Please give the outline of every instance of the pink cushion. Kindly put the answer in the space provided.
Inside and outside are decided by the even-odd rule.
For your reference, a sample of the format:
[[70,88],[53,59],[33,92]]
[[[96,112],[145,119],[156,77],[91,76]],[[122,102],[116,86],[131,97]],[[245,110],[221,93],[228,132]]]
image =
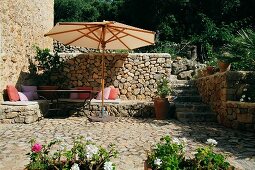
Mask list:
[[[104,90],[104,99],[107,99],[105,100],[109,99],[109,97],[111,89],[110,87],[106,87]],[[96,98],[97,100],[101,100],[102,98],[102,91],[100,91],[97,96]]]
[[33,92],[33,99],[35,99],[35,100],[39,98],[37,92],[36,93],[37,89],[37,86],[27,86],[21,85],[21,88],[22,92]]
[[[78,99],[79,98],[79,94],[77,93],[70,93],[70,94],[69,98],[72,99]],[[76,88],[72,88],[72,90],[76,90]]]
[[[88,93],[79,93],[78,96],[79,99],[86,99],[90,98],[90,94]],[[77,90],[91,90],[94,88],[90,87],[77,87]]]
[[18,101],[20,99],[19,96],[18,91],[15,87],[11,85],[7,85],[7,93],[10,101]]
[[28,99],[25,94],[21,93],[23,92],[18,92],[20,99],[20,101],[28,101]]
[[117,99],[117,98],[120,93],[118,88],[116,88],[112,87],[110,91],[109,98],[107,99],[113,100]]

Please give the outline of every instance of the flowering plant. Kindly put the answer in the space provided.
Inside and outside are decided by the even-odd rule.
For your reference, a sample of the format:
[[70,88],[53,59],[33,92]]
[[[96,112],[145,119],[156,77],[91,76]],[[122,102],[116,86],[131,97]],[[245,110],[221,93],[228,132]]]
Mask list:
[[[107,149],[100,146],[95,145],[90,139],[84,140],[83,137],[78,137],[80,138],[75,139],[73,145],[71,149],[67,149],[67,146],[63,144],[61,140],[54,140],[50,142],[50,143],[46,145],[42,145],[38,143],[35,143],[35,139],[30,141],[31,145],[31,152],[26,155],[30,155],[30,163],[25,167],[29,170],[59,170],[57,169],[66,170],[115,170],[115,164],[109,161],[111,157],[117,157],[117,152],[113,145],[109,145]],[[52,151],[54,147],[55,151]]]
[[180,140],[176,138],[173,138],[173,140],[170,136],[166,136],[160,139],[160,143],[156,144],[152,150],[152,152],[148,154],[148,158],[147,160],[150,167],[156,170],[159,169],[178,169],[179,165],[185,160],[184,155],[186,139]]
[[178,139],[167,136],[160,139],[160,143],[156,144],[152,151],[148,154],[147,161],[148,166],[154,170],[158,170],[179,169],[198,169],[202,170],[209,169],[214,169],[225,170],[229,168],[230,164],[225,161],[225,157],[221,154],[213,153],[213,147],[217,145],[217,141],[213,139],[208,139],[207,142],[208,146],[202,148],[198,148],[196,151],[195,158],[191,159],[185,159],[185,147],[187,142],[186,138]]

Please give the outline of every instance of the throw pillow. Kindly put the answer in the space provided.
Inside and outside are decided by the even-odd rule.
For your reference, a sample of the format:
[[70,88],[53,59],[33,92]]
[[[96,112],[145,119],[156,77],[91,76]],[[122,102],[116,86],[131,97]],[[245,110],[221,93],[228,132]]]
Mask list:
[[7,85],[7,93],[10,101],[17,101],[21,98],[19,98],[18,90],[12,85]]
[[[77,93],[70,93],[70,94],[69,98],[72,99],[78,99],[79,98],[79,94]],[[71,90],[76,90],[76,88],[71,88]]]
[[[79,99],[89,99],[90,97],[90,93],[79,93],[78,96]],[[90,87],[78,87],[77,90],[91,90],[94,88]]]
[[28,99],[26,95],[21,92],[18,92],[20,100],[21,101],[28,101]]
[[113,100],[117,99],[119,94],[120,94],[119,89],[117,88],[113,88],[115,87],[111,88],[110,92],[109,97],[108,99]]
[[22,92],[32,92],[33,94],[33,99],[36,100],[39,98],[37,91],[36,93],[37,89],[37,86],[27,86],[21,85],[21,88]]
[[[104,90],[104,99],[107,99],[105,100],[109,99],[109,97],[111,89],[110,87],[106,87]],[[97,100],[101,100],[102,98],[102,91],[100,91],[97,96],[96,98]]]

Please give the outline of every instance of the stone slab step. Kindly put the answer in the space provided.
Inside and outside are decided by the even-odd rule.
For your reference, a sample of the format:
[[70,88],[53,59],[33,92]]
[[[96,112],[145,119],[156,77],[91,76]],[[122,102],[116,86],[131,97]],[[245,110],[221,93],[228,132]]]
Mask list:
[[217,122],[217,117],[216,113],[212,112],[176,112],[176,116],[177,120],[178,120],[182,122]]
[[178,95],[176,99],[173,101],[178,102],[201,102],[202,100],[202,98],[198,95],[186,95],[182,96]]
[[202,112],[211,111],[210,107],[206,104],[199,102],[175,102],[176,110],[176,112]]
[[176,96],[180,96],[178,95],[182,96],[183,95],[184,96],[185,95],[189,96],[187,95],[199,95],[198,91],[196,91],[198,90],[194,88],[192,89],[173,89],[172,91],[172,95]]
[[195,85],[187,84],[171,84],[170,88],[171,87],[173,89],[196,89],[196,86]]
[[176,84],[180,85],[178,84],[190,85],[194,85],[195,83],[195,81],[191,80],[170,80],[170,84],[173,85],[178,85]]

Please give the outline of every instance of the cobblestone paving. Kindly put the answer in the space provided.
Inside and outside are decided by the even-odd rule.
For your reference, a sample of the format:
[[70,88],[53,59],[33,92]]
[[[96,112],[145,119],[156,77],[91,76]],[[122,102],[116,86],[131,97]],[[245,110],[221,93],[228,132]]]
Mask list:
[[232,164],[241,169],[254,170],[255,168],[255,134],[246,132],[236,131],[226,128],[214,123],[195,123],[183,124],[175,120],[160,121],[149,119],[119,118],[113,122],[103,123],[94,123],[88,122],[85,118],[77,117],[72,117],[64,119],[45,119],[32,124],[0,124],[0,170],[19,170],[24,169],[24,165],[28,163],[28,158],[25,154],[29,151],[30,147],[28,142],[33,136],[40,142],[49,141],[56,137],[61,137],[65,140],[67,144],[71,144],[72,138],[80,135],[91,136],[96,143],[105,146],[111,143],[115,144],[120,153],[117,159],[113,160],[117,165],[117,169],[122,170],[143,170],[143,161],[146,157],[146,150],[149,150],[152,145],[159,141],[160,137],[166,135],[170,135],[176,137],[186,137],[188,141],[187,157],[193,153],[196,147],[203,145],[207,138],[212,138],[218,141],[217,151],[223,152],[227,154]]

